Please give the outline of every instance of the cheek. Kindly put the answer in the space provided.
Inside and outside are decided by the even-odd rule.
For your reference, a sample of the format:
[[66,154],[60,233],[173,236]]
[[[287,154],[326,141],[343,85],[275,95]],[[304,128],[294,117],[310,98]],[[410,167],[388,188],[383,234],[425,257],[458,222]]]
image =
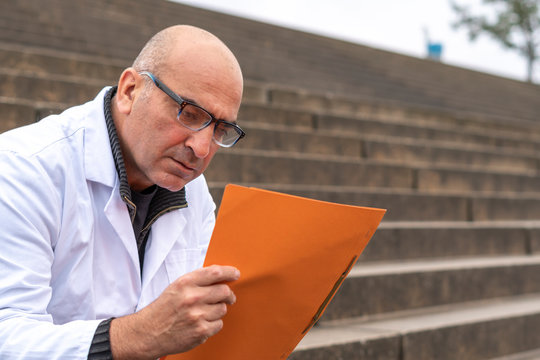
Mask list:
[[185,132],[180,129],[180,132],[176,129],[172,130],[173,129],[169,129],[159,135],[159,139],[155,145],[160,147],[160,151],[167,152],[171,151],[173,152],[177,152],[185,147],[185,143],[188,136]]
[[156,128],[146,127],[144,131],[143,130],[139,131],[135,141],[131,147],[133,150],[133,155],[138,164],[142,168],[147,169],[153,166],[158,159],[164,155],[164,154],[170,146],[168,143],[170,141],[166,132]]
[[144,136],[148,139],[150,146],[154,145],[154,152],[162,152],[175,147],[185,142],[187,135],[186,131],[174,121],[167,118],[161,118],[157,121],[156,121],[153,127],[149,127]]

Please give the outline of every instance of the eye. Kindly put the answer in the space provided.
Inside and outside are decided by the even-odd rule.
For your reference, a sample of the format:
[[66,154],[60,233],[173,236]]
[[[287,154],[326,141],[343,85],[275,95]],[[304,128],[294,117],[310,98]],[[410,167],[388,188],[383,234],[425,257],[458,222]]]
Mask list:
[[182,112],[183,118],[190,121],[195,121],[197,118],[197,114],[192,108],[188,106]]
[[209,116],[202,110],[195,106],[188,104],[186,104],[182,110],[179,115],[179,119],[186,125],[190,127],[197,128],[204,125],[208,120]]
[[217,125],[214,131],[215,136],[219,139],[221,139],[227,136],[228,132],[228,130],[224,124],[221,124]]

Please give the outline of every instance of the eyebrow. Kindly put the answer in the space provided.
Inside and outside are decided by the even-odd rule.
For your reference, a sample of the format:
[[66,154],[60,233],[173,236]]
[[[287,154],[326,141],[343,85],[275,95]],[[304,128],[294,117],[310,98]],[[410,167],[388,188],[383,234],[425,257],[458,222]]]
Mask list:
[[227,120],[223,119],[220,119],[214,116],[214,114],[209,111],[194,100],[180,95],[178,93],[171,89],[171,91],[172,91],[183,100],[194,105],[198,106],[203,109],[214,117],[214,119],[224,121],[237,125],[237,121],[236,119],[232,121]]
[[199,103],[194,100],[193,99],[182,96],[177,93],[173,91],[176,94],[183,100],[194,105],[196,105],[202,107],[204,109]]

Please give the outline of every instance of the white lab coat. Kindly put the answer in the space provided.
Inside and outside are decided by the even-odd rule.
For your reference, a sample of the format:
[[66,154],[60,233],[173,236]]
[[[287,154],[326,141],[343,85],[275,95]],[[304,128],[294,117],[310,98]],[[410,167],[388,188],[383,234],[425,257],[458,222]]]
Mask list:
[[162,215],[153,225],[147,244],[143,275],[141,280],[137,248],[127,208],[119,196],[119,180],[112,155],[103,112],[104,88],[93,101],[70,109],[59,115],[46,118],[35,124],[10,131],[0,136],[0,359],[86,359],[95,330],[101,320],[133,313],[151,302],[176,278],[201,266],[203,261],[214,224],[214,205],[203,175],[186,185],[188,207]]

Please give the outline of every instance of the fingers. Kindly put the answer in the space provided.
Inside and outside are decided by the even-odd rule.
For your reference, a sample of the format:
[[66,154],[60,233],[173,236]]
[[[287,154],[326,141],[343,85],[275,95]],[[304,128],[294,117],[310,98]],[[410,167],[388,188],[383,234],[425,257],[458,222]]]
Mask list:
[[240,276],[240,272],[237,268],[230,266],[225,266],[214,265],[198,269],[191,273],[194,281],[198,286],[208,286],[214,284],[225,282],[229,282],[237,280]]
[[217,303],[219,304],[206,305],[202,308],[203,314],[204,312],[204,317],[206,321],[211,322],[219,321],[227,314],[228,308],[227,310],[227,305],[223,303]]
[[[180,302],[176,302],[177,307],[183,307],[187,306],[189,307],[201,305],[211,305],[218,304],[231,305],[236,302],[236,296],[228,285],[220,283],[207,286],[199,286],[188,288],[179,289],[179,295],[181,292],[181,297],[176,298],[183,300]],[[180,287],[182,283],[180,280],[176,285]]]
[[199,345],[205,342],[211,337],[215,335],[221,331],[224,325],[223,320],[219,319],[218,320],[206,322],[204,329],[204,331],[202,331],[200,336],[198,336],[198,343]]
[[236,297],[230,287],[224,284],[219,284],[211,286],[205,288],[208,293],[206,297],[208,304],[213,304],[222,303],[230,305],[234,304],[236,301]]
[[[191,299],[193,303],[200,302],[204,298],[203,302],[207,304],[213,304],[222,302],[226,304],[235,304],[236,298],[229,286],[224,283],[237,280],[241,274],[236,268],[229,266],[222,266],[214,265],[212,266],[198,269],[179,278],[171,285],[184,295]],[[188,293],[184,289],[192,289]]]

